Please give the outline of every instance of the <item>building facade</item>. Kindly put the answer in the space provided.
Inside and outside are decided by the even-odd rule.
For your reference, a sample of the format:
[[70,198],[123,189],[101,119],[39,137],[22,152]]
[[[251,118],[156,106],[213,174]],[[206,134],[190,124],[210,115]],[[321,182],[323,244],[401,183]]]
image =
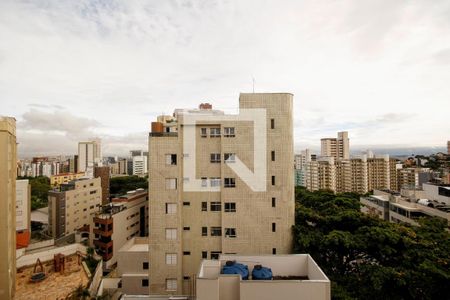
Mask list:
[[2,238],[0,240],[0,299],[13,299],[15,294],[16,274],[16,215],[15,211],[16,205],[17,150],[16,135],[16,122],[14,118],[0,116],[0,202],[0,233]]
[[[150,293],[163,294],[171,293],[190,294],[194,278],[201,260],[207,258],[217,259],[220,253],[259,254],[285,254],[291,251],[292,243],[291,228],[294,223],[294,172],[285,172],[293,168],[293,95],[284,93],[256,94],[241,94],[239,99],[240,117],[245,109],[266,111],[262,122],[266,132],[256,130],[250,121],[238,121],[236,115],[225,115],[222,111],[213,110],[211,105],[203,104],[196,110],[176,110],[173,118],[161,120],[165,122],[153,122],[149,140],[149,190],[150,232],[149,236],[150,268]],[[241,162],[250,169],[256,168],[255,155],[265,157],[266,171],[263,175],[264,191],[255,191],[233,171],[230,165]],[[183,119],[193,115],[205,117],[194,125],[183,123]],[[183,188],[191,180],[201,182],[199,190],[188,191]],[[267,145],[262,149],[253,142],[263,134]],[[185,129],[195,136],[184,141]],[[195,152],[189,154],[185,148],[195,144]],[[193,169],[195,174],[193,178],[185,176],[186,172],[192,174]]]
[[84,172],[88,177],[93,178],[94,174],[94,166],[101,166],[102,162],[101,139],[93,139],[95,140],[84,142],[79,142],[78,147],[78,172]]
[[348,132],[344,131],[342,132],[338,132],[337,138],[325,138],[321,139],[321,156],[333,157],[336,159],[350,159]]
[[94,178],[100,178],[101,180],[102,194],[102,205],[108,204],[110,201],[109,196],[110,198],[110,191],[109,193],[110,187],[110,167],[108,166],[98,166],[94,167]]
[[56,238],[72,233],[83,228],[87,228],[94,213],[100,208],[102,201],[101,178],[95,178],[93,179],[81,179],[72,181],[66,184],[63,184],[48,193],[49,220],[49,235]]
[[70,182],[70,181],[82,178],[85,176],[84,172],[80,173],[61,173],[57,175],[52,175],[50,178],[50,183],[52,187],[58,187],[62,184],[65,184]]

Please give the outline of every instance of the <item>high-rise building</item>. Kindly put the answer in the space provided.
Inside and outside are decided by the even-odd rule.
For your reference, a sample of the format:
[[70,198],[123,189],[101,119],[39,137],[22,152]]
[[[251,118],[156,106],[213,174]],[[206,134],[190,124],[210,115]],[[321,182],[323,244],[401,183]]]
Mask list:
[[398,188],[405,188],[422,189],[422,184],[429,182],[432,178],[432,171],[428,168],[402,168],[397,171],[398,183]]
[[[285,170],[292,170],[293,158],[293,95],[285,93],[254,93],[239,95],[239,115],[227,115],[220,111],[212,109],[211,105],[203,104],[196,110],[176,110],[173,118],[152,123],[152,131],[149,138],[149,191],[150,231],[149,240],[150,266],[150,293],[163,294],[190,294],[200,261],[205,258],[218,259],[220,253],[255,254],[288,254],[292,248],[291,228],[294,223],[294,173]],[[198,119],[197,123],[188,123],[194,117]],[[251,181],[252,176],[259,176],[257,180]]]
[[306,172],[307,166],[311,160],[311,156],[310,151],[309,149],[305,149],[299,154],[295,155],[294,159],[295,179],[295,186],[306,186],[306,176],[307,176]]
[[147,155],[143,155],[139,156],[133,156],[132,159],[132,175],[136,175],[141,176],[147,173],[148,171],[148,162]]
[[321,190],[327,190],[336,191],[336,169],[335,164],[334,157],[322,157],[317,161],[318,165],[318,189]]
[[102,202],[101,178],[95,178],[93,179],[84,179],[74,180],[66,184],[61,184],[58,188],[48,192],[49,222],[49,234],[55,238],[72,233],[79,229],[88,227],[93,214],[98,210]]
[[359,158],[344,159],[335,161],[336,169],[336,193],[349,192],[354,192],[364,194],[368,192],[367,179],[367,159],[365,155]]
[[21,180],[16,180],[16,231],[30,231],[31,225],[31,188],[28,179],[23,179]]
[[15,294],[16,260],[16,215],[15,211],[16,205],[16,188],[17,156],[16,131],[16,123],[14,118],[0,116],[0,237],[0,299],[13,299]]
[[104,205],[110,203],[109,198],[110,194],[109,190],[110,184],[110,167],[106,166],[98,166],[94,167],[94,178],[101,178],[102,196],[102,204]]
[[85,172],[87,177],[93,178],[94,174],[94,166],[102,166],[101,139],[93,139],[95,140],[84,142],[79,142],[78,147],[78,172]]
[[383,155],[379,156],[376,156],[372,158],[367,159],[368,188],[369,192],[376,189],[379,190],[389,190],[391,185],[390,176],[390,162],[389,155]]
[[337,138],[325,138],[321,139],[321,156],[326,156],[333,157],[336,159],[350,159],[348,132],[344,131],[342,132],[338,132]]

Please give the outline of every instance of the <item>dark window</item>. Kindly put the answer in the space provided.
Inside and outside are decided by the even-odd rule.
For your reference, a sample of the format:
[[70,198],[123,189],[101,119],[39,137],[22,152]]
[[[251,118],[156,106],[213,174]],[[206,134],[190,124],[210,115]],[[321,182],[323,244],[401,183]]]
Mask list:
[[89,192],[91,193],[89,194],[94,194],[98,191],[94,190]]
[[183,230],[188,231],[190,230],[190,227],[183,227]]
[[208,235],[208,231],[207,227],[202,227],[202,236],[207,236]]
[[149,285],[149,280],[147,279],[142,279],[142,287],[148,287]]
[[272,223],[272,232],[276,232],[276,223]]
[[210,162],[213,163],[220,163],[221,161],[221,154],[219,153],[211,153],[210,156]]
[[207,259],[207,251],[202,251],[202,259]]
[[183,202],[183,206],[190,206],[190,202]]
[[177,165],[177,156],[176,154],[172,154],[171,153],[170,158],[171,165]]
[[224,181],[224,187],[229,188],[234,187],[236,186],[235,179],[236,178],[225,178]]
[[227,212],[236,212],[236,203],[232,202],[226,202],[224,205],[224,211]]
[[274,256],[277,252],[276,248],[272,248],[272,253]]
[[272,197],[272,207],[276,207],[276,198],[274,197]]
[[275,151],[271,151],[271,160],[274,161],[275,161]]
[[220,131],[220,127],[218,128],[210,128],[210,137],[220,137],[221,135]]
[[211,251],[211,256],[210,254],[211,259],[215,259],[215,260],[219,259],[219,255],[221,254],[221,251]]
[[183,251],[183,255],[190,255],[191,254],[190,251]]
[[224,156],[224,162],[229,163],[234,163],[235,161],[235,154],[233,153],[225,153]]
[[211,231],[211,236],[221,236],[222,234],[222,232],[221,227],[211,227],[210,233]]
[[202,211],[207,211],[207,202],[203,202],[201,203],[202,207]]
[[190,276],[184,276],[183,279],[186,280],[190,280]]
[[144,270],[148,270],[149,268],[149,263],[147,262],[143,262],[143,268]]
[[275,176],[272,176],[271,181],[272,181],[272,185],[275,185]]
[[224,137],[235,137],[235,128],[233,127],[224,127]]
[[210,211],[221,211],[221,202],[211,202],[210,205]]
[[201,137],[207,137],[207,128],[201,128]]
[[236,229],[234,228],[225,228],[225,237],[234,238],[236,237]]
[[275,120],[273,119],[271,119],[271,129],[274,129],[275,127]]

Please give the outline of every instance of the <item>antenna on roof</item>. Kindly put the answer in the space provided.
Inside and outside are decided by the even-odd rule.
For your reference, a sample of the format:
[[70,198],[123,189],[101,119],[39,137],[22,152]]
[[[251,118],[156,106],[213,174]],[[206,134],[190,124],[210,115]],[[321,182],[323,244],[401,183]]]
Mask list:
[[255,93],[255,79],[252,75],[253,89],[253,93]]

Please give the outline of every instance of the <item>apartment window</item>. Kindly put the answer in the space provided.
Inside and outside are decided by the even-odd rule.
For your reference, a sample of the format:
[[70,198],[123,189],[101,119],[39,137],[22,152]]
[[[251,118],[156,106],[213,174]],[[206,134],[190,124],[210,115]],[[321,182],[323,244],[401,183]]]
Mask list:
[[236,212],[236,203],[232,202],[226,202],[224,205],[224,211],[227,212]]
[[205,177],[201,177],[201,187],[207,187],[207,178]]
[[186,226],[188,227],[183,227],[183,230],[188,231],[190,231],[190,227]]
[[202,227],[202,236],[207,236],[208,235],[208,231],[207,227]]
[[191,279],[190,276],[183,276],[183,279],[186,280],[190,280]]
[[210,180],[210,186],[213,187],[220,187],[221,182],[220,177],[211,177]]
[[147,262],[143,262],[143,268],[144,270],[148,270],[149,268],[149,263]]
[[166,228],[166,239],[169,240],[176,240],[177,238],[177,229],[171,228]]
[[202,259],[207,259],[207,251],[202,251]]
[[185,251],[184,250],[183,255],[190,255],[191,254],[190,251]]
[[176,214],[177,206],[177,204],[175,203],[167,203],[165,204],[166,206],[166,214]]
[[276,232],[276,223],[272,223],[272,232]]
[[210,211],[221,211],[221,202],[211,202],[210,205]]
[[177,165],[177,155],[175,154],[166,154],[166,165]]
[[201,128],[200,130],[200,134],[202,138],[203,138],[207,137],[207,128]]
[[221,159],[221,154],[219,153],[211,153],[210,156],[210,162],[213,163],[220,163]]
[[148,287],[149,285],[149,280],[147,279],[142,279],[142,287]]
[[166,190],[172,190],[177,189],[177,179],[175,178],[166,178],[165,182],[166,184]]
[[235,182],[235,178],[225,178],[224,181],[224,187],[227,188],[231,188],[236,186]]
[[234,238],[236,237],[236,229],[234,228],[225,228],[225,237]]
[[271,129],[274,129],[275,127],[275,119],[271,119]]
[[275,183],[275,176],[272,176],[271,179],[272,184],[274,187]]
[[276,207],[276,198],[274,197],[272,197],[272,207]]
[[272,254],[275,255],[276,255],[277,251],[277,249],[276,248],[272,248]]
[[221,253],[221,251],[211,251],[210,258],[216,260],[218,260]]
[[224,137],[235,137],[235,128],[233,127],[224,127]]
[[207,211],[207,202],[202,202],[201,205],[201,210],[203,211]]
[[274,161],[275,161],[275,151],[271,151],[271,160]]
[[220,236],[222,235],[222,231],[221,227],[211,227],[210,233],[211,231],[211,236]]
[[176,291],[177,289],[177,280],[175,279],[166,279],[166,290],[169,291]]
[[220,129],[221,128],[210,128],[210,137],[219,137],[221,136]]
[[190,202],[186,201],[184,203],[183,201],[183,206],[190,206]]
[[234,163],[235,161],[235,154],[233,153],[225,153],[224,156],[224,162],[227,163]]
[[177,254],[175,253],[166,253],[166,264],[169,265],[176,265],[177,263]]
[[96,192],[98,191],[94,190],[89,192],[91,193],[89,194],[93,194],[98,193]]

